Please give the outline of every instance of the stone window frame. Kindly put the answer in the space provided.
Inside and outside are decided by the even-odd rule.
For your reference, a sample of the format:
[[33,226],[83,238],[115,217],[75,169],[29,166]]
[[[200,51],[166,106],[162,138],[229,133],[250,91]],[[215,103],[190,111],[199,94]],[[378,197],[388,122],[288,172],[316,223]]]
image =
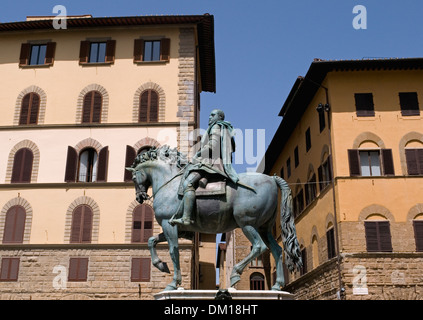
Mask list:
[[72,219],[73,213],[76,208],[81,205],[86,205],[90,207],[93,213],[92,232],[91,244],[98,243],[99,233],[100,212],[100,208],[95,200],[90,197],[86,196],[81,196],[74,200],[68,207],[66,214],[65,222],[64,243],[71,244],[70,240],[71,240]]
[[36,144],[32,141],[26,139],[16,144],[11,150],[8,157],[8,162],[6,172],[5,183],[11,183],[13,167],[14,159],[15,155],[20,149],[25,148],[31,150],[33,154],[33,158],[31,178],[31,183],[36,183],[37,181],[39,169],[40,159],[40,153],[39,149]]
[[147,90],[153,90],[157,93],[159,98],[158,113],[158,122],[165,122],[166,99],[165,92],[161,86],[156,83],[152,82],[148,82],[143,84],[136,90],[133,98],[132,119],[132,123],[139,123],[138,118],[139,117],[140,99],[143,92]]
[[33,209],[29,202],[25,199],[19,196],[12,199],[7,202],[3,207],[0,213],[0,241],[2,241],[4,235],[4,231],[6,219],[6,215],[9,209],[15,206],[19,206],[23,207],[26,213],[25,224],[24,231],[23,244],[29,244],[30,236],[31,229],[32,225]]
[[98,84],[90,84],[81,90],[78,96],[77,101],[76,116],[75,121],[77,124],[81,124],[82,122],[83,106],[84,102],[84,98],[87,93],[91,91],[98,91],[102,96],[102,104],[101,119],[100,123],[105,124],[103,123],[107,123],[108,119],[109,99],[109,95],[106,89],[100,85]]
[[13,125],[16,126],[20,126],[19,123],[20,117],[23,98],[28,94],[31,93],[35,93],[39,95],[40,99],[39,111],[37,124],[39,125],[44,124],[45,120],[45,116],[47,100],[47,95],[45,91],[39,87],[35,85],[32,85],[21,91],[18,96],[15,105],[15,111],[13,121]]

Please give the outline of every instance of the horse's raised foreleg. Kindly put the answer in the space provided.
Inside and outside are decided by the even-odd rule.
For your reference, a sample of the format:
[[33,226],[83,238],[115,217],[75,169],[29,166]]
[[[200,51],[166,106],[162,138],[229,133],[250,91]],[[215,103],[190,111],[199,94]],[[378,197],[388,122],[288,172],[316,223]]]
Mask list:
[[163,220],[162,225],[163,231],[169,246],[169,252],[173,263],[174,269],[174,274],[173,281],[164,289],[165,291],[176,290],[178,286],[182,283],[182,278],[181,274],[179,258],[178,235],[178,230],[177,226],[171,226],[167,220]]
[[250,226],[245,226],[241,228],[245,235],[252,244],[252,249],[250,253],[242,261],[235,265],[231,274],[230,281],[231,279],[231,287],[233,287],[236,283],[240,281],[240,277],[244,269],[252,260],[257,258],[267,250],[267,247],[260,235],[254,227]]
[[157,244],[162,242],[166,242],[167,240],[164,234],[165,233],[160,233],[160,234],[150,237],[148,241],[148,248],[149,248],[152,261],[152,264],[161,271],[163,272],[170,273],[170,271],[166,263],[167,262],[164,262],[159,258],[157,254],[156,247]]

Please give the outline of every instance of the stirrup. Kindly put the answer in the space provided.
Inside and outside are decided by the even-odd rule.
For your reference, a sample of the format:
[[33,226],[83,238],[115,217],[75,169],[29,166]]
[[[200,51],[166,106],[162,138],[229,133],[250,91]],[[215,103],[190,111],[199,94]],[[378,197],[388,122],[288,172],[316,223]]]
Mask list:
[[172,225],[178,224],[179,225],[189,225],[194,223],[194,221],[189,219],[177,218],[179,219],[171,219],[173,220],[168,222]]

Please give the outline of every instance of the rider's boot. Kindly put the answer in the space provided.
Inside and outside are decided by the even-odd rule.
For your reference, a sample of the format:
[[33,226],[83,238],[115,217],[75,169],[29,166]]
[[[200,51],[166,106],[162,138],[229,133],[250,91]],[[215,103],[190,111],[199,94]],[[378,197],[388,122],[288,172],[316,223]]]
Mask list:
[[180,218],[172,220],[172,224],[185,225],[189,225],[194,223],[195,222],[191,220],[191,217],[195,203],[195,191],[194,187],[192,185],[188,186],[184,192],[183,203],[183,216]]

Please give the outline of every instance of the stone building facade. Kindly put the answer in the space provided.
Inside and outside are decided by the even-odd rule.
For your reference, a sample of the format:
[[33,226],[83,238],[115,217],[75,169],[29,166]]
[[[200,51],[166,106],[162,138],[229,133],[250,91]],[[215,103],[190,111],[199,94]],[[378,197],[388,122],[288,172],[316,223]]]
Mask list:
[[[167,145],[189,155],[194,141],[190,141],[190,132],[199,127],[200,92],[215,92],[213,16],[207,14],[184,16],[149,16],[96,18],[91,16],[68,16],[66,30],[54,30],[53,17],[28,17],[26,21],[0,24],[0,42],[4,51],[0,60],[0,70],[4,77],[0,80],[1,94],[0,145],[3,151],[0,161],[0,299],[150,299],[172,281],[172,274],[162,273],[152,265],[147,245],[148,238],[163,231],[154,219],[153,202],[147,201],[141,205],[135,201],[134,184],[124,167],[132,165],[135,155],[149,148]],[[199,283],[197,271],[202,253],[195,241],[182,240],[180,251],[184,289],[197,288]],[[173,269],[166,244],[158,244],[157,249],[161,258]]]

